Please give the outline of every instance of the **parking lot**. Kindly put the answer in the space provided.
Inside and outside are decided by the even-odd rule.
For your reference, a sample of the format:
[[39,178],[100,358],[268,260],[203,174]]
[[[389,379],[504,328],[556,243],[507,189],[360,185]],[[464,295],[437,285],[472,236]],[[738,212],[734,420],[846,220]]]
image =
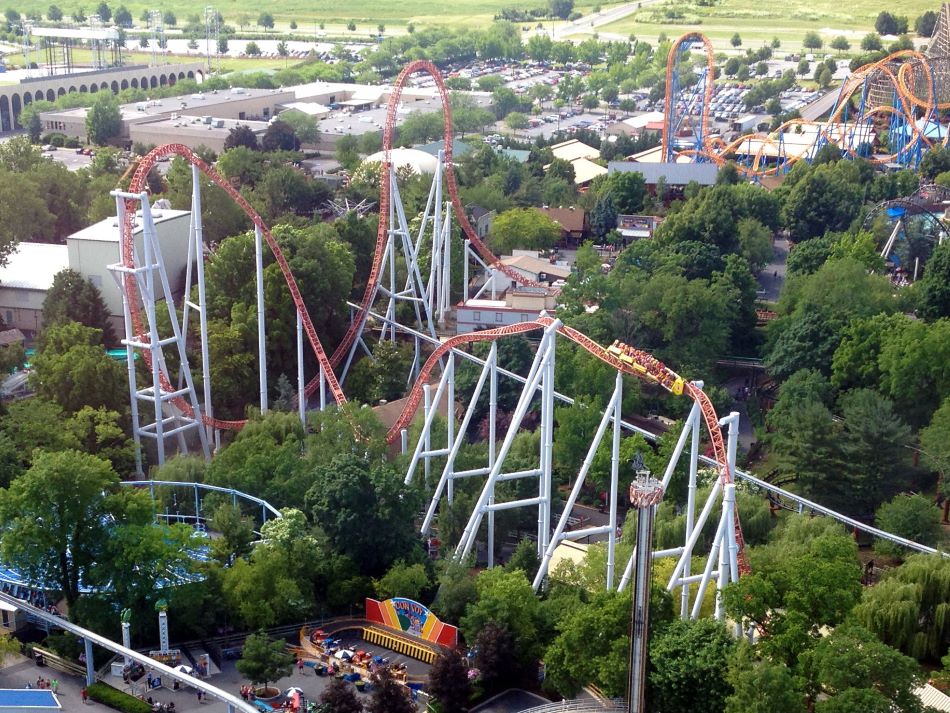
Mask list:
[[71,171],[75,171],[88,166],[92,163],[93,157],[89,155],[78,154],[76,149],[57,148],[53,150],[44,150],[43,155],[63,164]]

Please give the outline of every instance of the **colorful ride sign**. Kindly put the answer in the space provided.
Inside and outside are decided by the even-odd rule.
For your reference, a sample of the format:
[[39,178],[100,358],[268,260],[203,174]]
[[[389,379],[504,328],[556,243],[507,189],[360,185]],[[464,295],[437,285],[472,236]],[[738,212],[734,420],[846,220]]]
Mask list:
[[413,600],[404,598],[393,598],[381,602],[367,597],[365,601],[365,618],[370,621],[441,646],[454,648],[457,644],[457,627],[442,622],[424,606]]

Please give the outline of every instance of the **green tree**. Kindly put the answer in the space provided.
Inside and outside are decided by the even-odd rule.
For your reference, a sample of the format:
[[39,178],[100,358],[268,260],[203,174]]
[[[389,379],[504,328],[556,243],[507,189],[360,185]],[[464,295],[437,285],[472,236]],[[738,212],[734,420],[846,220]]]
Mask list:
[[925,267],[924,275],[918,284],[919,296],[918,313],[926,319],[936,319],[950,316],[950,241],[945,241],[935,248]]
[[19,641],[11,636],[0,636],[0,669],[2,669],[5,664],[7,657],[19,654],[21,651],[21,645]]
[[633,171],[619,171],[608,175],[606,188],[610,193],[619,214],[627,215],[639,213],[642,209],[646,193],[645,182],[641,173]]
[[[312,474],[314,484],[307,493],[305,501],[315,521],[320,523],[329,541],[336,550],[351,557],[359,566],[361,571],[369,575],[381,574],[394,562],[411,556],[419,545],[413,522],[419,506],[418,495],[402,484],[402,475],[390,466],[372,465],[354,456],[337,456],[330,462],[315,467]],[[379,548],[380,533],[386,533],[387,548]]]
[[523,571],[507,572],[499,567],[480,573],[475,581],[477,600],[469,606],[460,624],[467,640],[476,640],[480,632],[491,622],[509,632],[513,638],[516,659],[519,666],[524,669],[537,660],[541,652],[541,630],[543,625],[539,603]]
[[109,23],[112,16],[112,12],[107,3],[103,2],[100,2],[97,7],[95,12],[103,23]]
[[378,580],[374,580],[374,586],[377,596],[381,599],[386,599],[394,597],[401,597],[418,600],[420,596],[430,585],[429,577],[423,564],[410,564],[400,560],[393,564],[383,577]]
[[737,48],[742,45],[742,41],[741,37],[738,33],[734,33],[730,39],[730,43],[732,47]]
[[300,143],[292,125],[280,119],[279,119],[270,123],[264,135],[261,140],[261,147],[263,151],[294,151],[300,148]]
[[820,49],[823,45],[823,41],[821,37],[817,32],[810,31],[805,34],[802,44],[806,49]]
[[259,46],[256,42],[252,41],[246,44],[245,48],[245,52],[248,56],[253,57],[257,57],[261,55],[261,51]]
[[510,254],[512,250],[518,248],[542,250],[552,247],[561,236],[561,228],[555,221],[534,208],[519,208],[506,211],[498,215],[492,223],[489,235],[489,241],[493,249],[500,254]]
[[950,492],[950,397],[948,397],[934,413],[928,426],[920,431],[920,442],[924,457],[924,462],[941,475],[941,491],[946,497]]
[[114,345],[116,341],[107,309],[98,288],[75,271],[67,269],[56,274],[43,302],[43,323],[47,329],[51,326],[61,325],[70,322],[78,322],[84,326],[100,330],[105,345]]
[[565,20],[572,14],[574,7],[574,0],[548,0],[548,5],[551,16],[564,20]]
[[358,699],[354,688],[347,682],[341,679],[332,678],[320,694],[319,700],[328,713],[362,713],[364,709],[362,702]]
[[830,43],[830,47],[839,53],[848,51],[851,46],[847,38],[841,35],[834,37]]
[[721,622],[710,619],[701,619],[694,621],[675,620],[667,627],[653,636],[650,643],[647,697],[656,710],[668,711],[687,710],[703,713],[717,713],[724,709],[726,698],[731,692],[723,663],[729,656],[736,644]]
[[862,37],[861,46],[862,50],[869,52],[876,52],[881,51],[883,47],[880,36],[876,33],[870,33],[863,38]]
[[[814,709],[820,713],[830,711],[857,710],[834,703],[836,698],[843,697],[853,706],[855,700],[871,701],[882,697],[887,706],[874,705],[878,710],[921,711],[922,706],[914,691],[921,683],[922,675],[915,661],[879,641],[872,632],[856,624],[844,624],[818,643],[804,665],[812,672],[820,691],[829,697],[829,701],[821,701]],[[854,695],[859,691],[864,692],[859,698]],[[874,710],[863,706],[860,710]]]
[[936,11],[928,10],[916,18],[914,24],[914,29],[916,34],[921,37],[932,37],[938,19]]
[[229,565],[236,559],[250,554],[252,544],[256,538],[253,521],[242,514],[239,508],[226,502],[215,508],[211,517],[211,526],[214,532],[219,533],[220,537],[211,540],[211,552],[213,557],[223,565]]
[[247,125],[241,124],[231,128],[228,135],[225,139],[224,146],[225,152],[235,147],[242,146],[252,150],[258,150],[259,146],[256,134]]
[[60,590],[71,609],[79,599],[80,582],[92,583],[97,581],[96,566],[108,563],[109,545],[117,525],[124,521],[126,507],[133,494],[120,491],[119,480],[108,461],[72,450],[53,453],[36,452],[29,470],[11,483],[0,498],[0,519],[4,524],[4,535],[0,548],[5,561],[15,566],[29,581],[48,584]]
[[133,24],[133,18],[131,13],[124,5],[120,5],[116,10],[114,14],[114,22],[121,28],[131,28]]
[[736,656],[730,667],[729,680],[734,690],[726,700],[725,713],[806,713],[807,707],[802,683],[785,664],[767,661],[743,660],[750,657]]
[[950,604],[950,562],[940,555],[916,554],[911,556],[899,567],[889,570],[875,586],[865,590],[860,603],[854,610],[854,619],[875,634],[883,642],[918,660],[934,660],[945,652],[950,641],[950,623],[945,614]]
[[271,30],[274,26],[274,19],[272,14],[268,12],[263,12],[258,16],[257,24],[262,27],[266,30]]
[[47,11],[47,19],[52,22],[57,22],[61,21],[63,17],[63,13],[59,6],[51,4]]
[[371,678],[373,690],[367,709],[367,713],[416,713],[418,709],[415,703],[411,700],[408,688],[395,680],[391,671],[388,667],[382,667],[375,672]]
[[39,394],[56,402],[67,412],[73,413],[88,405],[94,408],[102,406],[114,411],[123,410],[126,398],[124,367],[107,355],[102,345],[102,330],[86,327],[75,322],[70,322],[49,328],[45,332],[39,348],[33,360],[33,382]]
[[513,634],[506,628],[493,621],[488,621],[479,632],[475,642],[475,666],[479,672],[479,682],[486,692],[495,693],[520,683],[524,673],[520,667],[512,664],[520,659]]
[[111,92],[102,92],[97,94],[95,101],[87,112],[85,123],[87,135],[90,141],[98,145],[103,145],[110,139],[119,135],[121,128],[121,118],[118,100]]
[[878,15],[875,22],[875,30],[882,35],[901,35],[906,33],[908,25],[908,21],[906,17],[896,16],[889,12],[885,11],[881,11]]
[[468,670],[461,651],[457,650],[447,650],[440,653],[435,660],[429,673],[427,690],[439,713],[448,713],[452,712],[465,713],[468,709],[469,700],[471,693],[471,685],[468,679]]
[[294,109],[280,113],[280,120],[290,126],[300,143],[312,143],[316,141],[319,133],[318,124],[314,117],[301,111]]
[[276,681],[290,675],[292,671],[294,660],[293,656],[286,651],[285,643],[281,640],[271,640],[264,630],[246,637],[241,657],[235,665],[240,673],[254,684],[262,684],[266,687],[267,683]]
[[609,192],[598,198],[591,212],[590,217],[591,232],[596,239],[603,241],[608,233],[616,229],[618,212],[610,193]]
[[[934,504],[931,498],[920,495],[901,494],[880,506],[876,512],[875,521],[878,528],[895,535],[932,547],[938,545],[943,538],[943,530],[941,525],[940,510]],[[875,552],[884,555],[901,556],[905,550],[901,546],[882,539],[877,539],[874,546]]]
[[356,23],[352,20],[347,23],[347,29],[351,32],[355,32],[356,28]]
[[511,111],[505,117],[505,122],[508,127],[517,134],[517,132],[527,128],[528,124],[528,120],[525,114],[517,111]]
[[760,270],[771,261],[773,256],[772,237],[770,231],[759,221],[754,218],[742,218],[738,224],[738,235],[742,256],[748,261],[750,268],[754,271]]

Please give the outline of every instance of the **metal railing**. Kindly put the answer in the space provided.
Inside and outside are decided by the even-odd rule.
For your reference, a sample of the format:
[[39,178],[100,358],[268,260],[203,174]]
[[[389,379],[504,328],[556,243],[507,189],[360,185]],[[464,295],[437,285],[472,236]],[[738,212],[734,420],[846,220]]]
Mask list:
[[522,713],[559,713],[563,712],[586,713],[599,713],[603,711],[626,711],[626,702],[622,699],[612,699],[604,701],[593,699],[587,700],[567,700],[543,705],[524,710]]

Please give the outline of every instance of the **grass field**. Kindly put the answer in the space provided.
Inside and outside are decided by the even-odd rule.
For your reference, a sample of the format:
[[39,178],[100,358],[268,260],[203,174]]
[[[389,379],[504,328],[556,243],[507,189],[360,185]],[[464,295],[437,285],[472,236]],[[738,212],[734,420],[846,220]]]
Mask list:
[[[805,32],[812,30],[819,32],[827,43],[836,35],[845,35],[851,42],[853,51],[858,51],[861,37],[873,30],[874,22],[879,12],[885,9],[897,15],[907,16],[912,29],[915,18],[927,10],[939,11],[940,4],[931,0],[897,0],[885,4],[872,0],[852,0],[845,2],[830,0],[791,0],[784,2],[764,2],[760,0],[722,0],[714,5],[705,7],[694,4],[668,0],[645,8],[622,20],[599,28],[601,35],[611,33],[626,36],[632,34],[649,41],[664,32],[672,38],[694,29],[707,35],[718,49],[732,49],[728,42],[734,33],[739,32],[745,47],[757,47],[777,36],[783,49],[798,51]],[[682,14],[683,18],[673,21],[667,19],[666,12],[670,8]]]
[[[276,30],[287,30],[291,19],[297,23],[301,32],[323,21],[329,33],[346,35],[346,23],[352,20],[358,25],[356,35],[363,39],[367,30],[373,30],[381,23],[395,30],[402,29],[411,22],[418,26],[444,26],[478,28],[490,23],[494,14],[506,7],[530,8],[547,7],[547,0],[456,0],[449,2],[442,0],[400,0],[396,2],[381,2],[375,0],[267,0],[253,3],[246,0],[223,0],[211,3],[224,17],[227,23],[237,27],[239,16],[246,15],[253,24],[260,14],[265,11],[272,14],[277,24]],[[172,10],[176,15],[182,25],[188,16],[195,13],[203,14],[205,4],[196,5],[185,0],[164,0],[160,3],[137,0],[106,0],[113,9],[123,3],[137,21],[144,9]],[[38,12],[45,15],[50,4],[49,0],[24,0],[15,4],[20,13]],[[89,14],[98,2],[73,2],[58,3],[67,18],[80,6]],[[587,14],[594,2],[577,2],[577,9]],[[621,0],[603,0],[600,4],[605,7]]]

